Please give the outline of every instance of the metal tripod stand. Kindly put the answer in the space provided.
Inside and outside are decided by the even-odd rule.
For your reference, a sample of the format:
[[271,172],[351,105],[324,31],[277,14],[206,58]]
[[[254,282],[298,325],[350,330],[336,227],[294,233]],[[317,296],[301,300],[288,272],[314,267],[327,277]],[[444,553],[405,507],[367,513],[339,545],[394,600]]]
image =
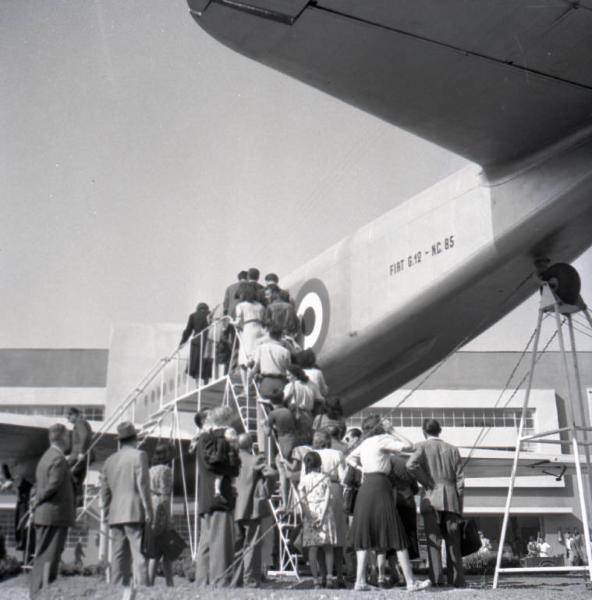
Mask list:
[[[590,511],[592,507],[592,465],[590,453],[590,435],[592,431],[590,410],[585,403],[581,382],[574,334],[573,315],[577,313],[583,314],[592,328],[592,319],[585,304],[580,301],[577,305],[565,304],[556,296],[547,283],[543,283],[542,292],[528,381],[523,403],[515,453],[506,502],[494,577],[493,588],[497,588],[500,574],[507,573],[565,571],[585,571],[592,582],[592,551],[590,543]],[[570,444],[573,455],[579,503],[586,549],[587,566],[523,567],[511,568],[502,568],[501,564],[503,547],[505,542],[522,443],[530,441],[541,443]],[[559,343],[563,369],[567,384],[566,406],[568,426],[560,428],[524,436],[524,427],[537,359],[537,353],[543,317],[546,313],[553,314]],[[562,316],[568,324],[570,347],[567,351],[562,330]],[[569,440],[557,439],[557,434],[568,436]],[[572,369],[570,370],[569,357],[571,357]],[[585,465],[586,476],[582,473]]]

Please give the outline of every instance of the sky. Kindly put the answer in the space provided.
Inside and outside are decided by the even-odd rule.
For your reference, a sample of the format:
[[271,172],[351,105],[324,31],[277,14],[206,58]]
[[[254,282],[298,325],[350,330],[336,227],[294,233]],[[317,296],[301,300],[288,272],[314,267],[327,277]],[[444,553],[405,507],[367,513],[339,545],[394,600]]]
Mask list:
[[[128,322],[183,322],[199,300],[215,306],[239,269],[251,266],[285,275],[343,237],[466,164],[463,159],[235,53],[208,37],[191,19],[184,0],[89,0],[81,1],[4,0],[0,5],[0,79],[0,315],[0,348],[107,348],[112,324]],[[466,348],[481,350],[522,350],[536,319],[536,300],[529,301]],[[576,264],[581,273],[590,272],[592,254],[589,250]],[[581,346],[592,349],[592,338],[585,336]]]

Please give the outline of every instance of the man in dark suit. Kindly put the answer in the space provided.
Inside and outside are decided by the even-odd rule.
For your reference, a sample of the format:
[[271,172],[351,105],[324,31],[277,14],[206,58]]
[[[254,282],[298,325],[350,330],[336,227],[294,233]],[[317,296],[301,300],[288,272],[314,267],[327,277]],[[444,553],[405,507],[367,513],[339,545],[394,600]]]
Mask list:
[[428,541],[428,552],[430,580],[434,586],[443,585],[441,550],[442,538],[446,544],[447,567],[446,571],[448,584],[457,587],[464,587],[465,582],[461,551],[461,535],[460,526],[462,519],[462,510],[464,486],[463,464],[458,449],[440,439],[441,425],[434,419],[425,419],[423,425],[425,441],[416,444],[416,449],[407,462],[407,469],[425,488],[425,496],[421,499],[420,508]]
[[241,465],[239,475],[236,480],[237,497],[234,511],[235,529],[236,534],[235,547],[238,562],[232,581],[232,586],[258,587],[261,581],[262,573],[262,558],[261,519],[270,514],[266,477],[268,473],[263,454],[253,454],[251,435],[244,433],[239,436],[238,440]]
[[266,306],[266,301],[264,287],[259,283],[260,273],[259,269],[253,267],[248,269],[247,276],[247,284],[253,287],[255,291],[257,301]]
[[[200,535],[196,560],[196,582],[199,587],[208,585],[223,586],[230,584],[234,545],[233,526],[233,516],[235,500],[231,479],[239,475],[240,463],[236,451],[229,453],[214,466],[211,462],[212,446],[216,444],[216,435],[208,430],[200,434],[196,443],[196,453],[198,476],[198,508]],[[227,407],[218,407],[209,412],[206,421],[207,427],[212,430],[231,426],[235,414]],[[216,494],[215,479],[221,475],[222,479],[220,483],[220,493]]]
[[244,284],[247,280],[247,271],[241,270],[237,276],[237,281],[231,284],[226,288],[223,303],[223,315],[234,318],[234,310],[239,300],[238,291],[242,282]]
[[121,422],[117,429],[120,450],[105,460],[102,479],[102,499],[109,525],[112,539],[112,582],[129,588],[133,580],[134,585],[148,585],[146,560],[141,551],[141,542],[145,525],[152,521],[153,514],[150,496],[149,467],[146,453],[136,448],[137,440],[137,432],[132,422]]
[[77,505],[82,505],[83,487],[87,472],[87,458],[86,453],[92,441],[92,429],[89,423],[82,415],[79,409],[75,407],[70,407],[67,414],[67,418],[72,425],[70,454],[66,457],[71,469],[73,479]]
[[64,454],[67,446],[67,428],[61,424],[54,424],[48,429],[50,446],[40,459],[36,471],[36,492],[33,507],[36,530],[37,550],[30,579],[30,595],[32,599],[42,588],[45,578],[49,582],[55,580],[69,527],[74,525],[75,519],[74,491],[70,470]]

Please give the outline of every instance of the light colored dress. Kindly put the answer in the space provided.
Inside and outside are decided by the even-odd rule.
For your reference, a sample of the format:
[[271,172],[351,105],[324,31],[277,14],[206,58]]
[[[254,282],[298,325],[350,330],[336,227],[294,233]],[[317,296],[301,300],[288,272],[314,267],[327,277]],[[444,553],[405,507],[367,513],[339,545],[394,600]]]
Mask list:
[[[329,499],[329,504],[323,521],[319,527],[313,526],[313,522],[308,515],[304,515],[303,520],[303,541],[302,543],[304,547],[316,546],[335,546],[337,541],[337,533],[335,519],[332,506],[331,499]],[[316,517],[321,517],[327,491],[330,495],[330,480],[325,474],[317,472],[311,472],[303,476],[299,485],[299,491],[301,495],[306,497],[307,502],[310,513]]]
[[236,307],[236,320],[238,328],[241,330],[241,343],[239,349],[239,364],[244,367],[248,366],[249,361],[254,358],[255,350],[258,340],[263,334],[263,323],[265,308],[260,302],[248,302],[242,301]]
[[316,387],[317,394],[316,399],[322,401],[327,395],[329,390],[321,370],[315,367],[308,369],[304,369],[304,371],[310,380]]
[[173,473],[171,467],[164,465],[155,465],[149,469],[151,499],[154,516],[153,526],[152,527],[154,535],[158,536],[167,530],[171,528],[170,521],[170,504],[173,485]]
[[330,480],[331,490],[330,503],[332,507],[336,526],[336,541],[335,546],[342,547],[346,545],[347,529],[347,520],[344,510],[343,489],[341,484],[345,475],[345,460],[342,452],[331,448],[315,449],[321,458],[321,472],[327,475]]

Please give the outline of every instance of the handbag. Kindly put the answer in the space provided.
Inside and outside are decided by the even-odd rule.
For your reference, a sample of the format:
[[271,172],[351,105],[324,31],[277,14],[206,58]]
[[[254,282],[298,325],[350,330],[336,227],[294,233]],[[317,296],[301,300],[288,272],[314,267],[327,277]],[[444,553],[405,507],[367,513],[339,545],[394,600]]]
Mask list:
[[187,546],[185,541],[175,529],[169,529],[159,536],[159,543],[162,554],[164,558],[170,561],[176,560]]
[[158,558],[160,554],[158,547],[157,537],[159,537],[154,534],[154,530],[151,525],[145,525],[143,530],[141,542],[141,553],[147,558]]
[[345,514],[350,516],[354,514],[355,503],[358,493],[358,489],[354,487],[345,487],[343,493],[343,498],[344,510]]
[[474,553],[481,548],[482,544],[478,531],[477,525],[473,519],[463,519],[460,524],[461,532],[461,554],[463,557]]

